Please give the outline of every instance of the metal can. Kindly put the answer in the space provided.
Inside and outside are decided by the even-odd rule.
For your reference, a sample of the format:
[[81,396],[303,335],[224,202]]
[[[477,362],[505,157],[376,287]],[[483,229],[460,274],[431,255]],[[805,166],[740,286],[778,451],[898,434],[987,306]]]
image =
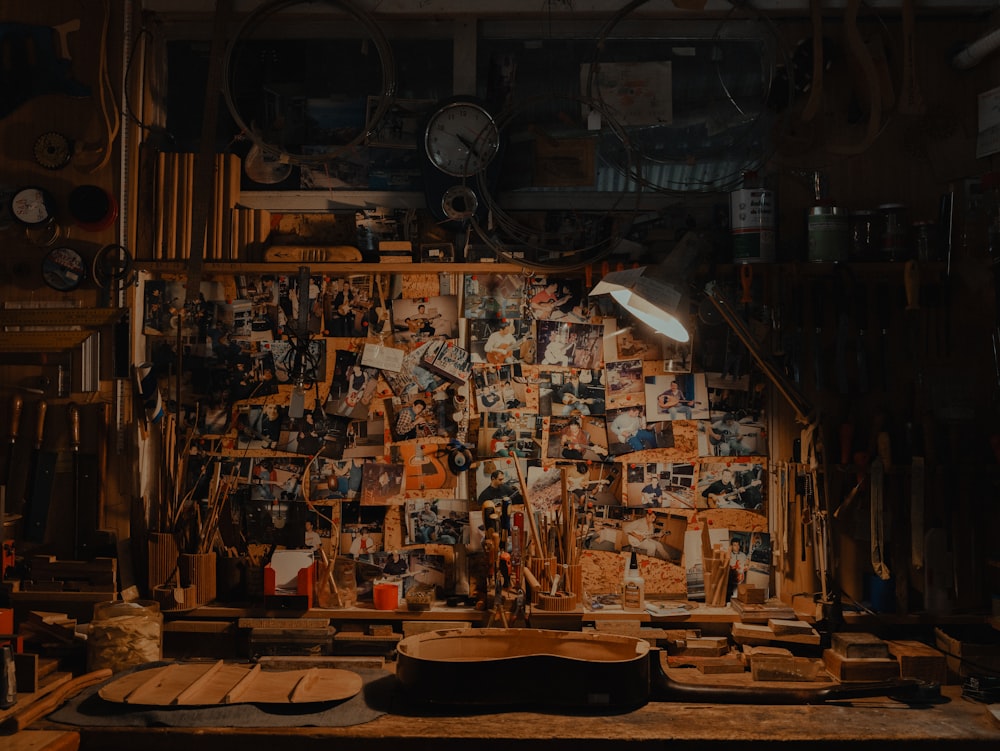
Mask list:
[[881,204],[878,208],[881,225],[881,254],[884,260],[895,261],[906,260],[909,255],[906,240],[908,226],[905,220],[906,209],[903,204],[895,203]]
[[736,264],[759,263],[773,263],[776,259],[775,198],[773,190],[761,188],[741,188],[730,193],[730,227],[733,238],[733,259]]
[[813,262],[844,262],[848,260],[849,235],[848,212],[841,207],[830,205],[812,206],[808,216],[808,261]]

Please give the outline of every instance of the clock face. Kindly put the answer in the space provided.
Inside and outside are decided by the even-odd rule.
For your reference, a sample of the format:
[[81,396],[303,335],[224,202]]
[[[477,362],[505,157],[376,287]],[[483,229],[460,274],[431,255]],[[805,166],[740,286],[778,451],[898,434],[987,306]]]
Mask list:
[[39,188],[29,187],[17,191],[11,201],[11,208],[13,216],[19,221],[26,225],[32,226],[42,224],[51,218],[50,201],[46,193]]
[[427,156],[436,168],[449,175],[459,177],[471,176],[484,169],[497,154],[499,147],[499,134],[497,126],[491,115],[484,108],[472,102],[453,102],[443,106],[432,115],[426,127],[424,144]]

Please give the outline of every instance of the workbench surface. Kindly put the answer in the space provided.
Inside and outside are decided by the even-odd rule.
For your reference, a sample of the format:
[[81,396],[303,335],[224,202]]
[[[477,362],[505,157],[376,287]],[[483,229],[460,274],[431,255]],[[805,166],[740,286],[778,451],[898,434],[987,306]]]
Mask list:
[[245,728],[126,728],[80,727],[82,751],[161,751],[241,751],[272,750],[291,741],[296,751],[364,749],[458,751],[591,749],[657,749],[711,751],[715,749],[751,746],[786,751],[828,749],[952,749],[1000,749],[1000,730],[986,705],[962,699],[959,686],[943,687],[946,703],[915,709],[888,699],[864,699],[845,704],[774,706],[705,704],[682,702],[650,702],[635,710],[614,714],[574,714],[513,711],[500,713],[451,712],[419,715],[391,712],[366,723],[347,727]]

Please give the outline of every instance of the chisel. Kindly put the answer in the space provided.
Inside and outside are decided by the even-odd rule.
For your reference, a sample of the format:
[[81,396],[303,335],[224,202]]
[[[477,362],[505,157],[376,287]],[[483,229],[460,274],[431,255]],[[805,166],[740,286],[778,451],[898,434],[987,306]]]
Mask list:
[[40,543],[44,541],[52,481],[55,468],[55,454],[42,451],[47,410],[48,404],[43,398],[36,404],[36,434],[29,467],[29,487],[25,507],[24,539],[29,542]]

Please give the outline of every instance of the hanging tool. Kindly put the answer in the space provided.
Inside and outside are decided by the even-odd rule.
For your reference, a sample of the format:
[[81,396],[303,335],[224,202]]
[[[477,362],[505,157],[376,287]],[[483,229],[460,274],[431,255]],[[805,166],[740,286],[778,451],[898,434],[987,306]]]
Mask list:
[[7,571],[15,565],[15,556],[13,539],[9,544],[5,539],[6,529],[6,499],[12,473],[14,448],[19,434],[20,424],[23,408],[23,399],[20,394],[15,393],[11,398],[9,419],[8,448],[3,485],[0,489],[0,578],[7,578]]
[[914,0],[902,0],[902,32],[903,38],[902,83],[898,106],[899,114],[917,115],[926,113],[926,105],[917,80],[916,65],[918,59],[915,42],[915,19]]
[[863,153],[872,145],[878,136],[882,118],[882,94],[880,89],[879,76],[872,56],[859,31],[857,20],[862,0],[848,0],[844,18],[844,35],[849,56],[853,64],[857,66],[863,78],[864,88],[863,92],[859,92],[862,103],[868,108],[868,118],[864,135],[857,143],[839,144],[831,144],[826,148],[832,153],[842,155],[854,155]]
[[40,399],[36,405],[36,428],[35,439],[31,457],[28,476],[30,484],[25,502],[25,514],[24,539],[29,542],[40,543],[44,541],[52,483],[55,467],[55,454],[42,451],[45,427],[45,421],[48,405],[44,399]]
[[885,582],[890,578],[890,571],[887,563],[888,553],[886,549],[884,495],[884,467],[881,457],[876,456],[871,463],[870,476],[871,485],[870,504],[871,550],[871,561],[875,574]]
[[825,309],[824,281],[820,279],[815,281],[812,285],[813,322],[813,352],[814,384],[816,392],[824,391],[825,386],[824,376],[825,366],[823,332]]
[[812,40],[812,72],[810,80],[810,90],[808,99],[802,111],[801,118],[802,122],[810,122],[819,112],[823,99],[824,44],[822,26],[822,0],[810,0],[809,6],[810,10]]
[[71,403],[67,407],[67,416],[69,424],[69,442],[72,455],[73,474],[72,485],[72,504],[74,519],[73,542],[73,560],[79,560],[81,547],[80,540],[82,522],[80,508],[80,464],[79,460],[80,438],[80,418],[78,405]]

